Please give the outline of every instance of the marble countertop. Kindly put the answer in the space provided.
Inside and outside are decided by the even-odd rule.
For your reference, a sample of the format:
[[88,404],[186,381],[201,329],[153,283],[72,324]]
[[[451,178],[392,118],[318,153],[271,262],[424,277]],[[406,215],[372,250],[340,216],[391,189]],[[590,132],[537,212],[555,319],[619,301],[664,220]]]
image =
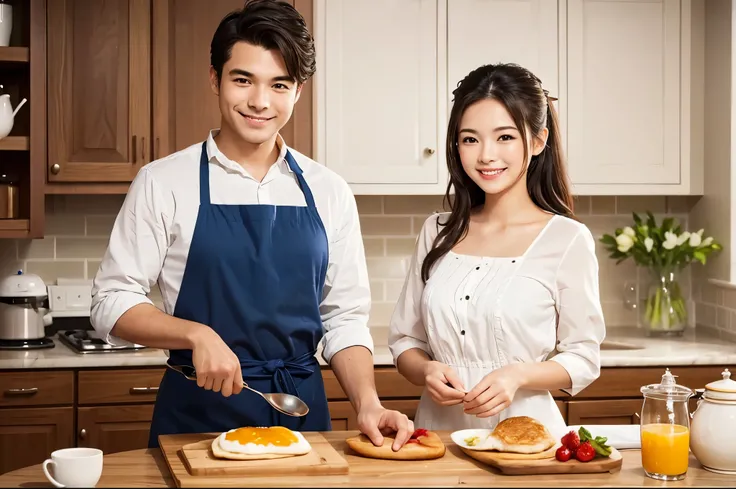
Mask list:
[[[123,367],[164,366],[168,357],[164,350],[156,349],[146,349],[135,351],[122,351],[103,353],[91,353],[81,354],[70,348],[54,336],[54,347],[45,349],[21,351],[0,350],[0,370],[27,368],[40,369]],[[387,346],[383,345],[376,345],[374,349],[374,365],[393,365],[392,358]],[[321,355],[321,350],[318,350],[317,357],[320,365],[326,365]]]
[[[736,343],[726,341],[719,338],[707,329],[697,328],[687,331],[682,337],[670,338],[648,338],[638,328],[609,328],[601,353],[601,367],[676,366],[699,365],[736,365]],[[37,369],[163,366],[168,358],[164,350],[150,349],[132,352],[98,353],[78,354],[54,337],[55,347],[47,349],[26,351],[0,351],[0,370],[27,368]],[[393,366],[392,356],[387,346],[377,341],[374,351],[374,365],[379,366]],[[317,357],[321,365],[326,365],[319,351]]]

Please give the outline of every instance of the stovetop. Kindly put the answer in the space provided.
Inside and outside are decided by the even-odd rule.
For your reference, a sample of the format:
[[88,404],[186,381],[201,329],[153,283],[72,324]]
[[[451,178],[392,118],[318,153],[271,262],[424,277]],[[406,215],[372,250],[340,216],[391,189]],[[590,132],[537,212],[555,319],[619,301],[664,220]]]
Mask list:
[[137,351],[146,348],[145,346],[133,343],[127,342],[117,345],[110,345],[100,338],[97,332],[93,330],[66,330],[58,332],[58,337],[60,341],[68,346],[75,352],[84,354],[89,353],[105,353],[127,351]]

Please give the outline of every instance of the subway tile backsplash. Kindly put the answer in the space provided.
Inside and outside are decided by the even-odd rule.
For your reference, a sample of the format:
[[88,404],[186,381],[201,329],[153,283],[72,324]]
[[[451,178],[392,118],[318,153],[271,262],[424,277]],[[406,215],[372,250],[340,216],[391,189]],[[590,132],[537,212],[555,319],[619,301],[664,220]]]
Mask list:
[[[57,277],[93,279],[104,253],[112,226],[123,199],[121,195],[79,196],[48,195],[46,203],[47,219],[45,238],[38,240],[0,240],[0,271],[6,275],[20,268],[39,275],[48,283],[53,283]],[[401,291],[418,231],[429,214],[442,210],[442,196],[357,196],[373,299],[371,326],[378,328],[387,326],[397,298]],[[659,215],[672,215],[687,226],[687,216],[696,199],[691,197],[578,197],[576,201],[575,212],[597,237],[631,223],[631,212],[651,210]],[[597,247],[600,269],[600,287],[606,323],[611,327],[637,325],[637,314],[624,305],[624,285],[629,282],[637,286],[643,295],[648,279],[647,274],[629,262],[618,265],[608,258],[599,242]],[[736,326],[736,301],[733,309],[728,309],[727,319],[722,319],[720,323]],[[704,302],[698,304],[698,313],[717,315]],[[683,284],[690,295],[690,272],[686,269]]]

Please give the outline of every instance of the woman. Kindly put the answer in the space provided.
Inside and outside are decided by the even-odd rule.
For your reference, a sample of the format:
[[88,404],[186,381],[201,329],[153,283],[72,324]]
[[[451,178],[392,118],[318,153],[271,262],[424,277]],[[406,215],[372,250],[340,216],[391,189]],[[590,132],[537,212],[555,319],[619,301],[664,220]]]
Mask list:
[[512,64],[485,65],[471,72],[457,87],[448,129],[447,153],[450,181],[446,196],[452,212],[430,216],[422,227],[408,275],[391,322],[389,343],[398,371],[412,383],[426,386],[415,419],[415,426],[436,430],[455,430],[467,428],[493,428],[500,420],[523,414],[541,420],[558,439],[567,427],[549,391],[562,389],[574,396],[597,378],[600,371],[600,345],[606,333],[599,297],[597,261],[591,232],[574,218],[556,116],[540,80],[526,69]]

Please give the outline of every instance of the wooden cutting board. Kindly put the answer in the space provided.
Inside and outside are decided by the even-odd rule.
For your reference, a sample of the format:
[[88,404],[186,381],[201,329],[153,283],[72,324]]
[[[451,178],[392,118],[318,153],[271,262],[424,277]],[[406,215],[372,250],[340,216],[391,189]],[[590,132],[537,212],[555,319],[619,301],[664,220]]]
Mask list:
[[612,447],[611,455],[606,458],[595,458],[588,462],[581,462],[577,460],[571,459],[566,462],[561,462],[555,459],[555,451],[558,445],[539,455],[526,457],[520,454],[512,454],[489,451],[470,450],[460,446],[463,452],[475,460],[496,468],[506,475],[561,474],[617,472],[622,466],[622,457],[619,451]]
[[201,486],[206,478],[206,485],[210,485],[219,478],[224,478],[248,476],[253,477],[271,477],[303,475],[343,475],[348,473],[349,469],[347,462],[319,432],[301,432],[313,448],[307,455],[266,460],[226,460],[218,459],[213,456],[210,448],[212,441],[220,433],[165,435],[159,437],[160,449],[178,486],[183,487]]

